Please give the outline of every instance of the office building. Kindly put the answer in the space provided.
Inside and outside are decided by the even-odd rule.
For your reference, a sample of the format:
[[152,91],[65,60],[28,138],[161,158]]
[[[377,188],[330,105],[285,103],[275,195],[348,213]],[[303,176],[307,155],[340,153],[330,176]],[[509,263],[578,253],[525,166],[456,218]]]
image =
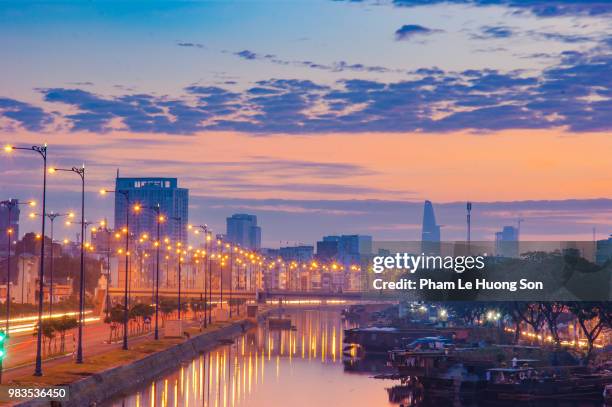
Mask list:
[[602,240],[598,240],[596,243],[596,247],[595,260],[596,264],[600,265],[604,265],[608,262],[612,261],[612,234],[608,239]]
[[372,254],[372,240],[371,236],[365,235],[347,235],[335,236],[325,236],[322,240],[317,242],[317,259],[324,262],[337,261],[343,264],[360,264],[362,256],[367,256]]
[[258,250],[261,246],[261,229],[257,224],[257,218],[255,215],[243,214],[235,214],[226,219],[226,239],[230,242],[241,246],[241,247],[253,250]]
[[20,211],[17,199],[10,199],[12,207],[9,220],[9,208],[5,205],[0,205],[0,253],[6,256],[6,251],[9,236],[8,231],[11,230],[11,236],[13,241],[18,240],[19,232],[19,223]]
[[[131,205],[129,219],[131,231],[139,236],[145,233],[152,237],[156,236],[157,227],[156,212],[150,208],[159,206],[160,212],[165,219],[160,228],[160,234],[162,238],[168,237],[174,242],[187,242],[188,206],[188,189],[178,187],[177,178],[146,177],[142,178],[123,178],[117,177],[115,191],[127,191]],[[115,229],[119,230],[125,226],[126,220],[126,198],[120,193],[115,193]],[[142,208],[138,211],[133,210],[136,204]]]
[[279,254],[282,259],[286,262],[308,262],[312,260],[314,256],[314,247],[309,245],[301,245],[299,246],[281,247],[279,250]]
[[496,255],[500,257],[513,258],[517,258],[519,255],[519,239],[518,228],[511,226],[504,226],[501,232],[495,232],[495,243]]
[[426,254],[440,254],[440,239],[441,241],[440,227],[436,222],[436,220],[433,206],[431,201],[427,200],[424,205],[422,224],[422,235],[421,239],[422,251]]

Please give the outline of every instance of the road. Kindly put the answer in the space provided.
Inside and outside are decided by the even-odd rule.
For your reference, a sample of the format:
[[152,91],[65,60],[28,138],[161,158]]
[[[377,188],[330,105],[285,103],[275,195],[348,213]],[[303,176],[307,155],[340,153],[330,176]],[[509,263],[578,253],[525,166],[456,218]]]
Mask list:
[[[3,384],[12,378],[34,373],[34,363],[36,352],[36,337],[32,334],[11,337],[7,349],[7,355],[3,362],[4,371],[2,377]],[[85,324],[83,331],[83,343],[84,357],[86,357],[106,352],[113,349],[119,348],[122,344],[121,340],[110,344],[108,343],[109,335],[109,326],[100,319],[99,321],[93,321]],[[66,349],[70,351],[76,349],[77,329],[66,335]],[[43,361],[43,374],[45,366],[53,365],[73,358],[75,356],[69,355]],[[130,338],[130,343],[135,343],[153,335],[150,333],[145,335],[134,338]]]

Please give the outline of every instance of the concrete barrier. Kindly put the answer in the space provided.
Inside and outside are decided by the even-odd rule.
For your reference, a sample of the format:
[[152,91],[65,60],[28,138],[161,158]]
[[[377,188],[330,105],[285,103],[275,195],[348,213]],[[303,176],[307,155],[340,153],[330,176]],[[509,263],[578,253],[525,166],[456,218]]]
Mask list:
[[[248,320],[241,320],[212,332],[208,332],[191,338],[182,343],[176,345],[125,365],[115,367],[69,384],[70,400],[53,405],[67,407],[78,407],[95,406],[107,401],[127,395],[151,381],[179,367],[182,363],[186,363],[198,357],[200,353],[218,347],[220,339],[237,337],[257,324]],[[34,400],[15,404],[21,407],[28,407],[49,406],[51,402],[40,400]]]

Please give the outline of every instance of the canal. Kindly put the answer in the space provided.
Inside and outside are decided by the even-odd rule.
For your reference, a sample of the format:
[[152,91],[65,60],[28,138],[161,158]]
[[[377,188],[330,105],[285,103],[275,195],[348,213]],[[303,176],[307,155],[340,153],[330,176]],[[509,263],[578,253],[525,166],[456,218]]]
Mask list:
[[[329,406],[333,407],[408,406],[454,406],[458,407],[479,406],[484,404],[470,402],[431,400],[421,397],[416,398],[409,392],[402,391],[399,381],[376,379],[372,377],[378,374],[392,372],[386,365],[385,357],[360,360],[343,353],[343,330],[355,327],[343,319],[339,310],[321,309],[289,312],[295,329],[289,330],[270,330],[267,324],[263,324],[239,337],[231,344],[221,346],[200,356],[165,376],[151,382],[146,386],[123,398],[111,401],[106,406],[146,407],[150,406],[173,407],[205,406],[216,407],[266,407],[277,406],[308,407]],[[598,404],[574,402],[553,405],[558,406],[592,407]]]

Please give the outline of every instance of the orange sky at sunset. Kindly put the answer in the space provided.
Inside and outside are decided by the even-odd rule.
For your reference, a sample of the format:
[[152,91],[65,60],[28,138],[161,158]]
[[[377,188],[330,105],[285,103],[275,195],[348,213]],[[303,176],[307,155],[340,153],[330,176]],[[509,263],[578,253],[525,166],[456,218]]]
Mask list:
[[[612,149],[612,137],[604,133],[576,135],[559,131],[514,130],[485,134],[456,133],[436,134],[338,134],[253,136],[236,133],[207,133],[190,136],[144,136],[116,133],[103,135],[81,134],[58,134],[47,137],[52,159],[55,145],[73,144],[71,148],[84,149],[69,155],[85,162],[89,169],[92,190],[112,181],[115,167],[121,167],[122,174],[128,176],[160,174],[182,178],[182,184],[192,189],[192,194],[248,198],[275,198],[286,183],[330,185],[320,191],[283,190],[282,197],[288,199],[381,199],[414,200],[430,199],[440,202],[459,201],[468,199],[481,201],[557,199],[610,197],[612,182],[609,153]],[[292,162],[313,164],[322,163],[356,165],[356,170],[340,174],[292,170]],[[261,161],[286,162],[286,168],[268,170],[246,171]],[[43,141],[39,136],[24,134],[19,137],[22,143],[39,143]],[[333,189],[334,184],[363,188],[359,194]],[[224,180],[223,173],[230,177],[240,170],[240,187]],[[222,176],[207,177],[211,169]],[[256,189],[249,188],[248,184],[261,186]],[[63,157],[60,164],[70,164]]]

